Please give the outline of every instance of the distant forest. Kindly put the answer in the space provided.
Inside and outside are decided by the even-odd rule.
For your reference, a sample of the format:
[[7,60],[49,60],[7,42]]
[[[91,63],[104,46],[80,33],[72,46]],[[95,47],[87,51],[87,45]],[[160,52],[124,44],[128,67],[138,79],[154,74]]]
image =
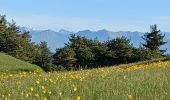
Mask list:
[[165,50],[161,50],[159,47],[167,43],[164,40],[165,35],[161,33],[162,32],[158,29],[157,25],[151,25],[151,31],[144,34],[144,36],[142,37],[145,41],[142,45],[141,47],[137,48],[133,46],[134,45],[130,43],[130,40],[125,37],[118,37],[114,39],[103,42],[98,41],[100,40],[94,39],[88,39],[85,37],[78,36],[73,34],[69,36],[69,42],[64,44],[66,45],[62,48],[57,48],[55,54],[52,54],[48,47],[47,46],[47,42],[42,41],[40,44],[36,44],[32,42],[31,41],[31,37],[28,31],[21,32],[18,27],[14,21],[10,22],[6,20],[6,16],[1,14],[0,19],[0,52],[3,52],[17,58],[30,63],[35,64],[41,67],[46,71],[70,70],[74,70],[94,68],[101,67],[110,66],[120,64],[124,64],[136,62],[149,60],[161,58],[167,56],[163,54],[167,51]]

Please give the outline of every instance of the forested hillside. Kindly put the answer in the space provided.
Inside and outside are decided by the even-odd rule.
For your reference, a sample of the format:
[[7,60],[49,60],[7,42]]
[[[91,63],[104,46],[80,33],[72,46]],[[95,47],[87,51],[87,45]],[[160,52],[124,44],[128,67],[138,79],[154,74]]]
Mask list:
[[[29,32],[29,31],[24,30],[20,31],[20,29],[16,24],[14,21],[10,22],[6,20],[6,16],[0,16],[0,51],[19,59],[40,66],[46,71],[69,70],[89,69],[93,68],[109,66],[120,64],[125,64],[155,59],[161,58],[167,56],[165,55],[166,49],[163,49],[160,47],[168,43],[165,40],[165,35],[158,29],[157,25],[152,25],[150,28],[150,32],[145,33],[141,38],[144,42],[142,43],[140,47],[136,47],[132,44],[131,40],[124,36],[120,37],[117,37],[113,39],[110,39],[106,41],[101,41],[97,39],[92,39],[96,36],[95,35],[90,39],[84,36],[80,36],[75,34],[71,34],[69,37],[69,41],[67,42],[63,48],[56,48],[56,52],[53,54],[48,47],[48,46],[47,42],[42,41],[38,44],[36,44],[31,41],[32,37]],[[106,32],[106,30],[102,30],[98,33],[102,32]],[[101,34],[100,34],[103,38],[107,38]],[[47,34],[45,30],[43,34]],[[65,30],[61,31],[65,33]],[[80,31],[79,33],[83,34]]]

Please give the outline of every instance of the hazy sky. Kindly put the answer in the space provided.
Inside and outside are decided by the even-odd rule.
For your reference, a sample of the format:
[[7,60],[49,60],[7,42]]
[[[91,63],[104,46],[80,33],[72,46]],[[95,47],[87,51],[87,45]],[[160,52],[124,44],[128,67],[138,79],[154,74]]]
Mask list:
[[170,31],[170,0],[0,0],[0,15],[5,14],[9,20],[13,19],[16,21],[17,25],[24,26],[36,29],[54,29],[52,30],[66,29],[72,31],[76,31],[86,29],[96,30],[103,29],[107,29],[113,31],[143,31],[141,32],[149,31],[149,26],[152,24],[158,24],[159,28],[163,31]]

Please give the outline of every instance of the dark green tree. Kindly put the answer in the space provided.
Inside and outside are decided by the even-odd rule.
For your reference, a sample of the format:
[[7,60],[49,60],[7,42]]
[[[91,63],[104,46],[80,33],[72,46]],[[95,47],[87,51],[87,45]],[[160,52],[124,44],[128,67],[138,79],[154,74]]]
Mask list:
[[19,28],[13,20],[11,23],[6,20],[5,16],[0,16],[0,52],[3,52],[13,56],[19,59],[32,63],[34,63],[40,66],[47,71],[50,70],[53,65],[52,62],[52,55],[50,51],[47,46],[47,43],[45,42],[41,42],[41,44],[37,45],[31,42],[31,37],[29,33],[29,32],[26,31],[22,33],[20,32]]
[[6,21],[5,16],[0,16],[0,51],[3,52],[5,51],[6,47],[5,46],[5,42],[6,42],[4,37],[5,37],[7,26],[7,19]]
[[161,46],[167,43],[164,41],[164,39],[165,35],[162,34],[160,30],[158,30],[156,23],[154,26],[153,24],[150,28],[150,33],[148,32],[144,35],[143,39],[145,40],[145,44],[144,42],[143,46],[151,51],[151,55],[152,57],[156,57],[162,55],[167,51],[165,50],[161,50],[160,47]]
[[[11,22],[13,23],[6,23],[6,27],[7,25],[6,29],[4,26],[3,28],[5,29],[0,29],[4,31],[0,32],[0,51],[7,53],[16,57],[18,56],[17,53],[20,49],[21,46],[20,45],[19,41],[20,35],[18,34],[19,32],[17,27],[15,23],[16,22]],[[0,26],[3,26],[5,23],[4,16],[0,19],[1,21],[2,22]]]
[[76,63],[76,67],[79,68],[79,67],[83,68],[87,68],[103,66],[107,63],[105,57],[105,56],[107,49],[107,45],[105,45],[105,44],[101,42],[96,39],[92,40],[93,39],[88,39],[85,37],[78,36],[74,35],[70,35],[72,36],[68,39],[70,40],[69,43],[66,44],[68,47],[73,49],[76,54],[75,57],[77,59]]
[[110,51],[115,53],[115,58],[114,62],[118,64],[123,63],[128,63],[130,58],[131,58],[133,54],[132,50],[133,48],[132,44],[130,44],[130,40],[129,40],[125,37],[118,37],[118,38],[108,41],[107,44]]
[[35,58],[33,63],[40,66],[41,67],[46,71],[50,71],[52,68],[53,67],[52,54],[47,46],[47,42],[41,42],[38,46],[38,52]]
[[91,49],[88,47],[84,47],[86,48],[80,48],[76,50],[76,54],[77,62],[76,62],[79,67],[84,68],[85,66],[85,68],[93,66],[93,65],[95,58],[94,59],[95,56]]
[[0,52],[3,52],[13,56],[19,59],[32,63],[33,60],[35,56],[36,51],[36,47],[33,42],[32,44],[31,42],[31,37],[29,33],[30,32],[25,32],[21,33],[19,30],[19,29],[14,21],[11,22],[11,23],[6,20],[5,16],[0,16]]
[[94,57],[93,53],[92,52],[91,48],[90,48],[93,42],[93,41],[84,37],[77,36],[73,34],[74,35],[71,35],[69,39],[69,43],[66,44],[66,46],[72,49],[73,51],[74,49],[75,55],[76,60],[77,58],[75,66],[77,69],[81,67],[81,68],[83,67],[87,67],[88,65],[88,67],[93,65]]
[[133,55],[131,59],[131,62],[135,62],[142,61],[151,60],[151,56],[150,58],[151,53],[150,50],[147,49],[142,47],[138,47],[140,48],[133,48]]
[[35,58],[36,54],[38,54],[38,48],[35,44],[31,42],[31,37],[29,33],[29,32],[26,31],[24,32],[21,34],[20,33],[21,36],[20,41],[21,49],[19,53],[18,51],[19,58],[25,61],[32,63]]
[[76,64],[77,58],[76,60],[75,55],[76,55],[73,49],[66,46],[67,47],[61,48],[56,50],[56,54],[54,56],[54,60],[55,64],[59,66],[60,65],[64,67],[65,69],[70,70],[74,70],[78,68],[76,68]]
[[97,40],[94,40],[92,46],[91,45],[91,50],[92,50],[95,57],[94,56],[95,61],[94,59],[94,65],[92,66],[97,67],[102,67],[110,64],[109,63],[108,61],[110,60],[107,58],[108,54],[107,50],[108,48],[106,44],[101,42]]
[[71,35],[69,39],[69,44],[68,42],[64,48],[57,49],[55,56],[55,61],[57,61],[57,65],[61,65],[65,67],[66,69],[70,69],[91,68],[105,65],[105,59],[104,55],[106,54],[107,46],[97,40],[87,39],[87,38],[74,35]]

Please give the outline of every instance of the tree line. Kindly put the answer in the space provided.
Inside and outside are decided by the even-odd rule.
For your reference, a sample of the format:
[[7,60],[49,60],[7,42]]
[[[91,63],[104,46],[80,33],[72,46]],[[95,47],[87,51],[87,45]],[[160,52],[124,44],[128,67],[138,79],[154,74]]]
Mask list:
[[31,37],[28,31],[22,32],[19,29],[14,21],[10,22],[6,21],[6,16],[2,15],[4,16],[0,16],[0,52],[3,52],[8,54],[19,59],[35,64],[41,67],[46,71],[65,70],[74,70],[100,67],[109,66],[117,64],[124,64],[153,59],[159,58],[163,57],[166,50],[161,50],[160,47],[166,43],[164,40],[165,35],[162,34],[160,30],[158,30],[157,25],[152,25],[151,27],[151,31],[144,34],[142,38],[146,41],[142,45],[142,46],[138,48],[134,47],[130,40],[123,36],[124,37],[118,37],[114,39],[103,42],[101,42],[97,39],[90,39],[72,34],[69,38],[69,42],[64,44],[66,45],[62,48],[57,48],[55,54],[51,53],[51,52],[47,46],[47,42],[41,42],[40,44],[36,44],[32,42],[31,41]]

